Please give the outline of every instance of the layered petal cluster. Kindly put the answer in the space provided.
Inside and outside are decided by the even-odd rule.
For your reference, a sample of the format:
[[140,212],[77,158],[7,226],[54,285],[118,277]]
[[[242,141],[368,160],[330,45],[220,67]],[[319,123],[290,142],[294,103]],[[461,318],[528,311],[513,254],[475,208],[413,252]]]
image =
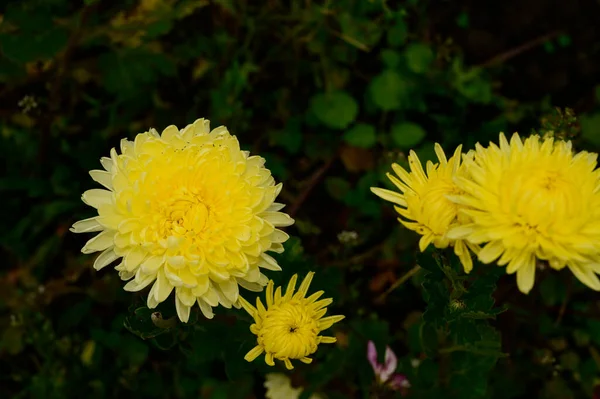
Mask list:
[[277,228],[293,224],[293,219],[280,211],[285,205],[274,202],[281,189],[264,165],[265,159],[240,150],[238,140],[222,126],[210,131],[208,120],[200,119],[180,130],[171,125],[160,134],[154,129],[136,136],[134,141],[121,140],[121,155],[114,149],[100,161],[105,170],[92,170],[89,175],[106,188],[88,190],[83,195],[83,201],[97,210],[97,216],[74,223],[71,232],[101,232],[83,246],[82,253],[101,252],[93,265],[97,271],[118,259],[122,260],[115,268],[123,280],[129,280],[124,289],[128,291],[139,291],[151,285],[147,301],[148,308],[154,308],[174,291],[176,308],[180,321],[188,321],[191,307],[196,303],[207,318],[213,317],[212,308],[221,305],[227,307],[238,304],[239,293],[238,285],[253,291],[261,291],[268,281],[259,268],[281,270],[278,264],[266,251],[283,252],[283,244],[290,236]]
[[379,188],[371,188],[372,192],[383,199],[396,204],[395,209],[402,217],[397,219],[407,228],[416,232],[422,236],[419,243],[419,247],[422,252],[431,244],[438,248],[453,247],[464,268],[467,273],[472,270],[473,265],[470,251],[477,252],[478,247],[463,239],[450,238],[447,234],[450,229],[468,222],[468,217],[458,212],[461,206],[449,200],[448,196],[461,194],[461,190],[455,183],[454,178],[467,175],[466,167],[461,161],[461,145],[456,149],[452,157],[448,160],[440,145],[435,143],[435,151],[440,163],[427,162],[425,171],[415,151],[410,151],[408,158],[410,171],[406,170],[397,164],[392,164],[392,168],[397,177],[387,172],[387,176],[400,192]]
[[515,132],[509,143],[504,134],[500,134],[499,145],[491,143],[487,148],[477,144],[474,157],[466,160],[469,176],[458,176],[454,179],[463,193],[452,196],[452,201],[463,207],[461,211],[471,219],[470,223],[454,227],[447,236],[453,239],[465,239],[474,244],[485,244],[477,256],[484,263],[496,262],[507,267],[507,273],[517,273],[518,288],[526,294],[533,288],[537,261],[543,261],[555,269],[569,268],[580,281],[594,290],[600,290],[600,281],[596,274],[600,273],[600,172],[597,168],[597,154],[585,152],[574,153],[570,141],[556,141],[550,137],[542,139],[536,135],[523,140]]
[[294,293],[298,275],[293,276],[289,282],[284,295],[280,286],[274,292],[274,281],[269,281],[266,290],[266,308],[258,297],[255,307],[240,296],[240,302],[243,307],[253,318],[255,323],[251,325],[250,331],[257,336],[257,345],[245,355],[245,359],[251,362],[264,352],[267,365],[274,366],[274,359],[283,360],[287,369],[294,369],[290,359],[297,359],[304,363],[309,364],[312,360],[309,356],[316,352],[319,344],[337,342],[335,337],[319,336],[320,332],[327,329],[345,317],[340,315],[324,317],[327,311],[327,306],[332,303],[332,298],[318,300],[323,295],[324,291],[319,291],[307,297],[305,297],[315,272],[310,272],[304,279],[297,292]]

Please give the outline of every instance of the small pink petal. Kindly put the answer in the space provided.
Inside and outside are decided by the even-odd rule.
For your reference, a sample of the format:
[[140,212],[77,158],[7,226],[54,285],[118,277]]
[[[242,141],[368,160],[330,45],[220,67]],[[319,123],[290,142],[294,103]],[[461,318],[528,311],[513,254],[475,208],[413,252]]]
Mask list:
[[367,357],[376,375],[379,376],[381,370],[381,366],[377,361],[377,351],[375,345],[373,341],[369,340],[368,343]]
[[389,385],[392,389],[397,391],[408,388],[411,386],[409,381],[408,380],[404,375],[400,374],[394,374],[391,380],[390,379]]
[[395,373],[397,366],[397,358],[395,354],[389,346],[386,346],[385,361],[383,366],[381,370],[381,378],[382,382],[388,381],[391,376]]

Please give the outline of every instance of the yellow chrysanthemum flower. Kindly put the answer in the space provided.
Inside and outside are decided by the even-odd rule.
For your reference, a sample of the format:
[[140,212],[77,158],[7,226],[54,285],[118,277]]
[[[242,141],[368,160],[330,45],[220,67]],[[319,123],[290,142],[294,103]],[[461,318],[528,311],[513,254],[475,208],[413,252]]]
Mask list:
[[121,263],[115,267],[123,280],[130,280],[123,288],[128,291],[139,291],[153,283],[146,302],[152,309],[167,299],[174,288],[178,317],[185,322],[189,319],[190,309],[196,302],[207,319],[213,317],[212,308],[220,304],[226,307],[238,306],[238,285],[252,291],[261,291],[268,280],[258,269],[281,270],[277,263],[266,251],[281,253],[288,235],[276,227],[293,225],[293,219],[279,211],[285,206],[274,202],[281,189],[281,184],[276,184],[269,170],[264,167],[264,159],[240,150],[238,140],[222,126],[210,131],[208,120],[200,119],[181,130],[169,125],[160,136],[154,129],[136,136],[134,142],[121,140],[121,156],[113,147],[110,158],[102,158],[101,163],[105,170],[92,170],[89,175],[108,190],[92,189],[83,194],[83,201],[98,210],[98,216],[75,223],[70,231],[78,233],[101,231],[98,235],[87,242],[81,251],[86,254],[101,251],[93,266],[97,271],[122,257]]
[[419,247],[422,253],[431,243],[437,248],[445,248],[452,246],[467,273],[471,272],[473,265],[470,250],[477,252],[479,247],[461,239],[450,239],[447,235],[449,229],[467,222],[468,218],[458,212],[460,207],[448,199],[448,196],[460,194],[460,190],[454,182],[454,177],[467,175],[465,165],[461,163],[461,152],[462,146],[458,146],[452,157],[448,160],[440,145],[436,143],[434,150],[440,162],[435,164],[430,161],[426,162],[426,174],[416,153],[411,150],[408,157],[410,173],[397,164],[392,164],[392,168],[400,179],[390,173],[386,175],[401,192],[397,192],[380,188],[371,188],[372,192],[378,196],[397,205],[393,208],[405,219],[398,218],[399,222],[409,229],[417,232],[422,236],[419,242]]
[[320,343],[336,343],[335,337],[318,336],[320,332],[327,329],[345,317],[340,315],[323,317],[327,311],[326,307],[332,303],[332,298],[318,300],[325,291],[319,291],[305,298],[315,272],[309,272],[299,287],[298,291],[294,294],[297,278],[297,274],[292,277],[283,296],[281,286],[274,291],[274,284],[272,280],[268,283],[266,290],[266,308],[258,297],[256,308],[240,296],[240,303],[249,314],[254,318],[255,324],[251,324],[250,331],[257,336],[257,345],[245,355],[245,360],[251,362],[264,352],[266,362],[269,366],[274,366],[274,358],[284,361],[287,369],[294,369],[290,359],[297,359],[307,364],[311,363],[312,359],[308,357],[316,351]]
[[[292,387],[290,378],[284,374],[280,373],[270,373],[266,375],[266,379],[264,385],[266,389],[266,393],[265,395],[266,399],[299,399],[304,389],[301,387]],[[315,393],[310,396],[309,399],[322,399],[321,395]]]
[[451,238],[466,239],[475,244],[486,244],[477,255],[483,263],[491,263],[498,259],[498,265],[507,265],[507,274],[517,273],[518,288],[526,294],[533,288],[537,259],[545,261],[554,269],[569,268],[580,281],[595,290],[600,290],[600,282],[595,273],[600,273],[600,171],[596,169],[597,154],[583,152],[574,155],[571,142],[555,141],[551,138],[541,139],[536,134],[523,141],[516,132],[509,141],[500,133],[500,146],[491,143],[487,148],[477,144],[474,159],[467,160],[470,177],[457,177],[456,181],[465,194],[452,197],[455,202],[464,206],[463,212],[472,219],[472,223],[457,227],[448,234]]

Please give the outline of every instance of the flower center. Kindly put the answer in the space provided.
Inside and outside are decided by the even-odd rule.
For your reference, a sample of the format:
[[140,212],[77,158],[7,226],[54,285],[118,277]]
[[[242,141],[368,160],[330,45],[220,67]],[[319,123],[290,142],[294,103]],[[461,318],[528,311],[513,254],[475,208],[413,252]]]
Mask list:
[[299,300],[294,300],[278,305],[274,305],[267,311],[260,331],[258,337],[259,344],[264,345],[266,352],[273,353],[275,358],[284,358],[299,359],[314,353],[317,349],[317,337],[319,333],[319,326],[311,310]]
[[556,193],[559,191],[563,191],[568,186],[568,182],[563,178],[563,176],[556,172],[549,171],[536,178],[538,187],[547,193]]
[[164,237],[173,236],[189,236],[189,238],[199,237],[210,228],[211,208],[203,202],[200,195],[194,190],[189,190],[183,187],[179,192],[172,196],[167,203],[161,206],[160,217],[162,226],[162,233]]

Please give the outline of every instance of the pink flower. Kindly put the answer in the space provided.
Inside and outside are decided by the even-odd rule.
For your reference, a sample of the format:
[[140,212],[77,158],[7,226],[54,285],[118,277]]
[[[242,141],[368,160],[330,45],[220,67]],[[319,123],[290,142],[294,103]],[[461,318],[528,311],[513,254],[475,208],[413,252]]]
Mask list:
[[378,382],[382,385],[387,386],[393,390],[397,391],[401,391],[404,396],[406,394],[406,390],[410,387],[410,383],[404,374],[395,373],[397,366],[397,357],[388,345],[386,348],[384,363],[382,364],[378,363],[377,356],[377,351],[374,342],[370,340],[368,343],[367,357],[372,367]]

